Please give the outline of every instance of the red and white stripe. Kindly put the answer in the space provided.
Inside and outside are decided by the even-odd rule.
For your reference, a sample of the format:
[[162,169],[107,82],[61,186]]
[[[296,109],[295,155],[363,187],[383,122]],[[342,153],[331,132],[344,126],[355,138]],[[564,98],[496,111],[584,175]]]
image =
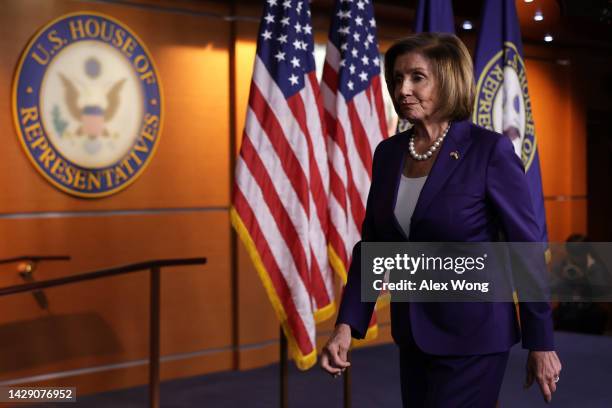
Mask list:
[[329,175],[322,103],[314,71],[305,75],[305,86],[301,91],[287,99],[269,73],[264,64],[257,55],[255,62],[245,128],[239,157],[237,161],[233,203],[235,212],[246,229],[261,261],[264,283],[290,341],[298,367],[309,368],[316,353],[315,332],[316,312],[331,307],[334,299],[333,272],[329,265],[327,247]]
[[375,148],[387,135],[387,129],[380,77],[375,75],[367,89],[351,98],[348,102],[338,90],[340,54],[332,42],[328,42],[321,86],[325,111],[325,120],[329,136],[328,143],[328,153],[330,169],[330,186],[329,209],[330,213],[329,238],[329,245],[340,261],[341,265],[333,264],[337,272],[345,281],[353,246],[361,239],[361,228],[364,217],[367,198],[371,181],[372,159]]

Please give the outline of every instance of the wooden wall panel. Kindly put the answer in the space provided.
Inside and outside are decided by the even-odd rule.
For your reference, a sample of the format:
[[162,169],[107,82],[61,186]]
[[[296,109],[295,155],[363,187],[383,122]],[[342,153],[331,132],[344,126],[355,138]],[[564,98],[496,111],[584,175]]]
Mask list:
[[[69,254],[74,259],[67,263],[43,263],[35,273],[36,280],[45,280],[103,267],[152,259],[207,256],[210,262],[204,266],[168,268],[162,272],[161,356],[230,347],[231,304],[228,250],[229,234],[227,213],[210,211],[196,213],[103,217],[57,218],[30,220],[0,220],[0,236],[12,238],[1,242],[0,256],[30,252],[31,245],[27,237],[33,234],[47,238],[36,243],[37,252],[44,254],[56,253]],[[8,312],[0,315],[0,355],[0,380],[55,371],[118,363],[148,358],[149,280],[147,271],[121,276],[101,279],[44,290],[49,303],[49,312],[41,310],[29,293],[0,298],[0,309]],[[19,283],[14,267],[5,264],[1,269],[2,285]],[[6,358],[17,350],[21,359]],[[191,362],[182,363],[189,371]]]
[[[585,102],[584,97],[579,90],[581,81],[578,79],[576,67],[572,66],[569,68],[571,77],[566,80],[565,86],[569,88],[568,97],[568,103],[570,107],[569,117],[570,121],[568,144],[568,154],[571,158],[571,164],[562,160],[559,168],[566,173],[569,178],[568,190],[572,196],[578,197],[582,196],[586,197],[588,193],[587,180],[587,121],[586,117],[588,104]],[[585,206],[585,216],[587,211]]]
[[549,236],[549,241],[564,241],[571,232],[586,232],[586,131],[584,119],[584,107],[574,95],[571,66],[560,65],[552,60],[527,59],[526,64],[540,160]]
[[[0,196],[0,213],[11,212],[87,210],[141,208],[227,206],[229,202],[229,68],[228,64],[229,24],[221,19],[178,13],[163,12],[153,9],[87,2],[69,1],[26,0],[3,2],[0,18],[0,50],[3,56],[0,72],[0,137],[3,146],[0,150],[0,185],[11,185]],[[150,164],[137,181],[126,189],[108,198],[92,200],[77,199],[60,192],[39,175],[27,158],[16,136],[12,121],[10,90],[17,62],[30,37],[44,24],[66,13],[80,10],[90,10],[104,13],[120,20],[134,31],[148,48],[157,67],[164,94],[164,126],[157,151]]]
[[562,85],[568,76],[568,71],[550,62],[527,60],[526,64],[536,132],[545,195],[557,195],[566,193],[567,175],[554,171],[562,159],[565,163],[572,158],[567,157],[567,142],[570,131],[569,108],[567,100],[568,89]]

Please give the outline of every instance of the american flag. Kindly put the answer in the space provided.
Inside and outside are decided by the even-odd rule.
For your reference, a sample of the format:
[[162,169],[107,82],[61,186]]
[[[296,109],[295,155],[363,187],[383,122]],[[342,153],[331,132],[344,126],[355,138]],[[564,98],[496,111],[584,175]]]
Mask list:
[[387,137],[387,128],[384,110],[380,74],[380,55],[378,49],[373,6],[371,0],[336,0],[335,8],[327,46],[321,89],[324,101],[326,126],[329,134],[328,151],[330,166],[330,196],[329,200],[330,216],[329,237],[330,259],[335,270],[345,282],[353,246],[360,240],[361,230],[371,178],[373,152],[380,141]]
[[333,272],[329,265],[326,236],[328,227],[327,196],[329,192],[329,176],[322,104],[315,72],[313,34],[308,1],[282,0],[268,0],[265,5],[259,32],[245,128],[235,172],[235,183],[231,215],[232,223],[246,247],[257,270],[289,342],[290,350],[298,368],[306,369],[316,363],[315,323],[335,313],[334,301]]

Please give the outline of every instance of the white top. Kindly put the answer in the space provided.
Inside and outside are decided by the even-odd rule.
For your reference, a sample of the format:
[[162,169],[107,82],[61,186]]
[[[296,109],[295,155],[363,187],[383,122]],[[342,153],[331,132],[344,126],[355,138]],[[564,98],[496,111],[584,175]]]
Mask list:
[[410,230],[411,218],[413,214],[421,191],[425,183],[427,176],[412,178],[407,177],[402,174],[398,190],[394,211],[395,216],[406,235],[409,236]]

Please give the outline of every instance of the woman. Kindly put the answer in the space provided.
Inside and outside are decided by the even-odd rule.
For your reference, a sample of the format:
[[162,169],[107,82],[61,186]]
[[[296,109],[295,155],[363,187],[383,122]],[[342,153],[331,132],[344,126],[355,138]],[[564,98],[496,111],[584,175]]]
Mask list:
[[[538,230],[522,165],[507,137],[476,126],[470,120],[474,99],[474,84],[471,58],[464,44],[455,35],[420,33],[396,42],[385,55],[385,76],[397,113],[414,124],[412,129],[392,137],[379,144],[374,155],[371,186],[362,231],[362,241],[469,242],[495,241],[502,232],[508,241],[538,241]],[[526,387],[537,380],[545,400],[550,401],[558,380],[561,366],[553,345],[551,310],[548,303],[520,303],[520,331],[513,303],[391,303],[392,335],[400,350],[400,369],[403,404],[407,407],[495,407],[510,349],[521,338],[523,347],[528,349]],[[336,377],[350,365],[346,357],[352,337],[363,339],[375,304],[360,301],[360,244],[353,249],[352,262],[335,329],[323,351],[321,366]]]

